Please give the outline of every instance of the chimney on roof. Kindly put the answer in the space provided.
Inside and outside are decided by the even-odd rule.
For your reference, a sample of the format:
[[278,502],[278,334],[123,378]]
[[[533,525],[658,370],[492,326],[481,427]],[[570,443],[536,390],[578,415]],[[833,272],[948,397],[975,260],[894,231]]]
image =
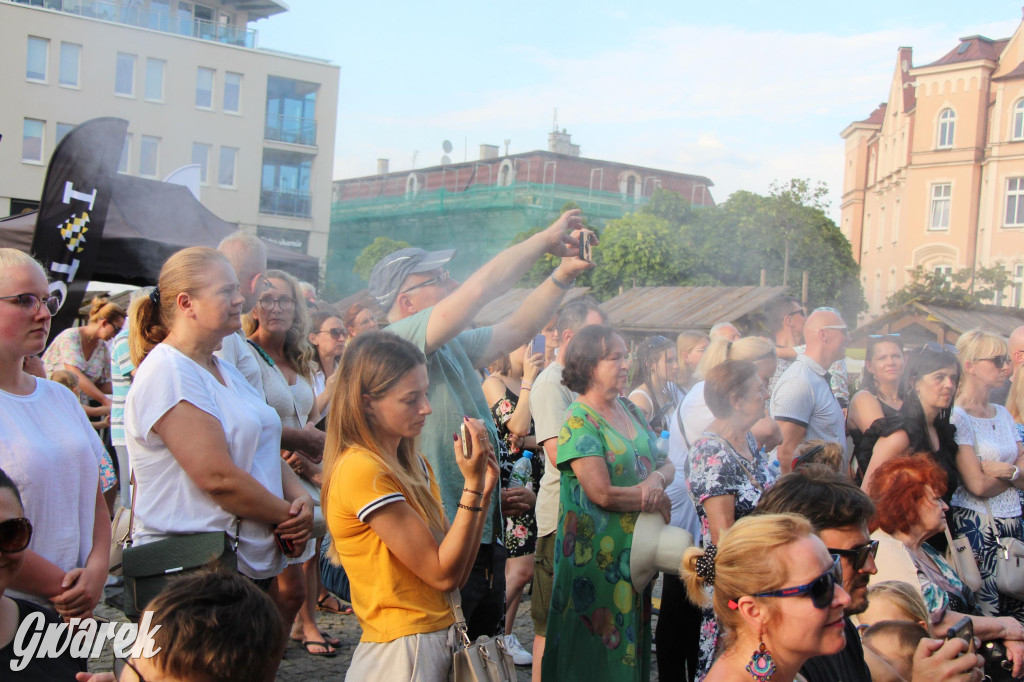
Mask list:
[[549,133],[549,152],[568,155],[578,157],[580,156],[580,146],[571,143],[571,136],[564,128],[559,132],[557,129]]
[[379,158],[377,161],[377,175],[384,175],[388,174],[389,170],[389,159],[385,158]]
[[484,161],[498,158],[499,154],[499,146],[487,144],[479,144],[479,160]]

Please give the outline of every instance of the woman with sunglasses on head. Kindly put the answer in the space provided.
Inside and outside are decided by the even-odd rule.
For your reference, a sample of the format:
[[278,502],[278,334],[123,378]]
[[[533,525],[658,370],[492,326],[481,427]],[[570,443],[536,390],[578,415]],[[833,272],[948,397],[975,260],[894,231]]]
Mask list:
[[[55,658],[32,656],[23,657],[14,642],[17,633],[23,622],[38,613],[42,615],[42,620],[31,632],[36,632],[39,626],[55,625],[61,621],[55,614],[29,601],[12,597],[4,594],[12,585],[16,577],[23,569],[26,551],[32,538],[33,528],[25,513],[19,491],[10,477],[0,468],[0,668],[6,680],[10,676],[18,679],[67,681],[74,680],[76,674],[85,670],[87,659],[74,659],[68,648]],[[12,671],[11,664],[20,665],[23,660],[28,665],[19,671]]]
[[711,606],[721,629],[722,645],[704,680],[710,682],[753,679],[757,682],[792,682],[805,662],[812,657],[837,653],[846,646],[844,610],[851,600],[843,588],[842,571],[838,556],[829,554],[824,544],[813,532],[809,521],[797,514],[766,514],[741,519],[723,533],[716,548],[690,548],[684,553],[680,572],[691,596],[705,608]]
[[373,310],[362,303],[356,303],[349,307],[342,318],[344,326],[350,338],[354,338],[362,333],[377,330],[379,327]]
[[900,390],[900,384],[905,367],[902,345],[898,334],[872,335],[868,337],[860,389],[851,399],[847,417],[847,431],[852,439],[854,456],[860,474],[866,471],[870,460],[872,446],[877,438],[877,432],[865,442],[866,448],[861,448],[865,433],[881,424],[879,420],[897,415],[903,402]]
[[51,605],[65,618],[89,616],[101,597],[109,565],[110,518],[100,487],[100,464],[106,451],[75,396],[61,385],[24,373],[24,359],[42,351],[49,331],[52,313],[58,309],[59,299],[50,296],[45,271],[34,259],[16,249],[0,249],[0,436],[0,465],[23,491],[24,508],[35,524],[37,532],[24,555],[24,568],[9,587],[13,594],[47,607]]
[[667,429],[669,416],[683,397],[676,384],[679,368],[675,344],[662,336],[654,336],[643,342],[637,350],[635,359],[631,366],[632,377],[629,384],[628,399],[635,404],[647,419],[650,427],[658,434]]
[[986,615],[1009,615],[1024,623],[1024,602],[998,593],[994,572],[997,555],[1002,551],[998,541],[1002,538],[1024,539],[1019,490],[1024,489],[1024,449],[1011,416],[1003,406],[989,403],[989,392],[1003,383],[1012,370],[1006,342],[999,336],[976,328],[964,333],[957,341],[958,357],[961,363],[962,377],[951,418],[956,430],[955,440],[958,446],[956,462],[961,481],[952,496],[951,529],[955,536],[968,538],[984,581],[977,595],[979,610]]
[[869,482],[868,493],[877,507],[873,524],[878,528],[871,537],[879,542],[875,563],[878,570],[870,579],[871,585],[893,579],[913,585],[922,596],[929,611],[929,627],[936,632],[944,632],[966,615],[973,621],[974,634],[983,641],[1001,639],[1006,646],[1008,658],[1013,661],[1015,678],[1024,671],[1024,626],[1014,618],[983,615],[977,608],[974,596],[939,552],[926,542],[930,537],[943,532],[946,527],[947,506],[943,499],[947,485],[946,472],[926,454],[921,453],[893,459],[880,466]]

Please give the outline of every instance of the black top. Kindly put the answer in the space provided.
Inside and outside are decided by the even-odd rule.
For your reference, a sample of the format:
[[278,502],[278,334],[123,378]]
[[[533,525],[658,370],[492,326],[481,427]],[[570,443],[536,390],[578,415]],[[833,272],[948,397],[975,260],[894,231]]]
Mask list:
[[[30,658],[27,667],[17,672],[12,671],[11,666],[12,660],[20,663],[21,657],[15,655],[14,645],[16,640],[12,640],[8,645],[0,649],[0,679],[8,679],[29,682],[74,682],[76,673],[86,671],[87,659],[76,659],[71,656],[68,648],[58,658],[41,658],[34,656]],[[49,625],[62,622],[57,614],[28,601],[12,598],[19,610],[18,621],[19,625],[33,613],[42,613],[44,620],[43,628],[32,628],[22,642],[21,650],[28,653],[37,651],[46,635]],[[39,634],[39,646],[31,647],[32,640]],[[59,642],[63,643],[68,636],[66,630],[60,637]]]
[[879,430],[883,420],[897,416],[900,412],[883,401],[879,400],[883,416],[874,421],[864,433],[851,424],[848,428],[848,433],[851,438],[853,446],[853,455],[856,460],[861,478],[867,469],[875,442],[880,437]]
[[806,661],[800,672],[808,682],[871,682],[871,677],[869,669],[864,659],[863,647],[855,625],[851,622],[849,618],[845,618],[844,630],[846,638],[846,645],[843,650],[834,655],[814,657]]

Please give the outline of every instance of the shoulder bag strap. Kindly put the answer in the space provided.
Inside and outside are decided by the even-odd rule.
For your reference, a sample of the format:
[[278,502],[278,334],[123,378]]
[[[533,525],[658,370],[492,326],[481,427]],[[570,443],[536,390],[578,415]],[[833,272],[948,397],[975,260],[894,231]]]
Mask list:
[[755,489],[760,493],[765,492],[763,487],[743,464],[740,460],[741,458],[734,450],[733,446],[715,433],[712,437],[723,445],[726,452],[736,463],[738,467],[742,470]]
[[459,640],[459,642],[463,648],[471,646],[472,643],[468,636],[468,629],[461,605],[461,596],[459,590],[454,590],[445,593],[446,600],[452,612],[455,621],[455,625]]
[[675,410],[675,416],[680,433],[686,446],[687,450],[691,450],[691,444],[687,437],[683,421],[681,415],[682,404],[681,402]]
[[134,469],[132,469],[130,479],[131,499],[129,523],[128,534],[124,545],[130,547],[133,543],[134,520],[136,497],[137,499],[137,489]]

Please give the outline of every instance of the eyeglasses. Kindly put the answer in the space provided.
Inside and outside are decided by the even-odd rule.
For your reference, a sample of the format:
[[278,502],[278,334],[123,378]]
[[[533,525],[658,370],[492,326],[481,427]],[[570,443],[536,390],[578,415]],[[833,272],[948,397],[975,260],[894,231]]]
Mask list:
[[0,523],[0,552],[7,553],[15,553],[23,551],[28,547],[32,534],[32,524],[25,518],[13,518]]
[[842,583],[842,570],[838,554],[831,554],[834,563],[830,569],[808,584],[771,591],[757,593],[751,596],[758,597],[792,597],[806,594],[810,596],[813,605],[819,609],[826,609],[830,607],[834,597],[835,586]]
[[55,315],[59,309],[60,305],[60,299],[55,296],[50,296],[43,298],[31,293],[22,293],[22,294],[0,297],[0,300],[14,300],[16,305],[20,306],[26,314],[34,314],[39,311],[41,305],[45,305],[51,315]]
[[407,293],[416,289],[437,284],[438,285],[442,285],[448,281],[449,277],[449,272],[445,269],[441,269],[439,275],[402,290],[400,293]]
[[868,338],[874,339],[891,338],[889,337],[895,338],[899,338],[901,334],[897,333],[889,333],[885,334],[869,334]]
[[821,330],[831,329],[834,330],[840,330],[845,332],[848,330],[848,326],[844,324],[845,325],[829,325],[820,327]]
[[121,681],[125,668],[131,669],[139,682],[146,682],[145,679],[129,658],[114,658],[113,672],[115,677]]
[[992,362],[995,367],[1000,370],[1011,363],[1011,359],[1008,355],[999,356],[979,359],[979,361],[988,361]]
[[836,555],[850,557],[853,570],[857,572],[863,569],[869,557],[873,558],[877,556],[879,540],[872,540],[866,544],[849,549],[844,549],[828,548],[829,552]]
[[332,328],[318,331],[317,334],[322,334],[327,333],[336,341],[341,339],[345,337],[345,331],[339,328]]
[[282,296],[278,298],[274,298],[271,296],[264,296],[259,299],[260,307],[267,312],[272,311],[275,306],[279,306],[282,311],[291,311],[295,308],[296,299],[289,296]]

